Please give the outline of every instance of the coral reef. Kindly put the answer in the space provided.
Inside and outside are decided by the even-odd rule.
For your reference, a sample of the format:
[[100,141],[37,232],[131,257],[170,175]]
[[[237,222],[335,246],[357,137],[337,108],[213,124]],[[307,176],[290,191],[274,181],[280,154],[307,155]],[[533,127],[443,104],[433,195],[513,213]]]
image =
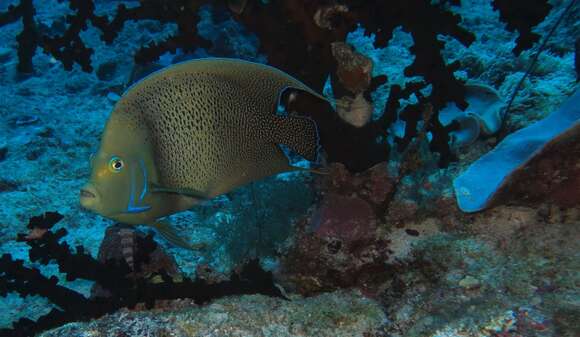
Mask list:
[[[320,199],[305,218],[299,221],[293,243],[281,258],[281,265],[276,274],[276,279],[287,288],[306,295],[348,287],[356,287],[369,296],[376,296],[391,278],[399,262],[410,257],[413,243],[423,240],[439,231],[440,224],[422,219],[410,203],[393,203],[394,197],[402,186],[402,177],[408,174],[408,170],[412,170],[416,153],[410,151],[404,160],[402,166],[395,170],[384,163],[378,164],[366,171],[354,174],[349,172],[342,164],[331,164],[330,172],[318,184]],[[443,215],[448,209],[440,209]]]
[[579,37],[576,41],[575,46],[575,67],[577,75],[577,81],[580,81],[580,39]]
[[35,9],[34,10],[33,0],[21,0],[18,6],[10,6],[6,12],[0,14],[0,26],[22,19],[23,29],[17,37],[18,44],[18,56],[20,61],[18,66],[18,70],[25,73],[33,71],[32,57],[36,49],[37,35],[34,19]]
[[84,71],[92,72],[91,57],[94,51],[87,47],[80,36],[81,31],[86,30],[89,23],[102,32],[101,39],[108,44],[112,43],[126,22],[132,20],[157,20],[161,22],[174,21],[178,26],[178,33],[168,38],[163,42],[142,47],[135,55],[135,60],[141,63],[154,61],[166,51],[175,52],[178,47],[187,52],[191,52],[197,47],[209,47],[209,42],[198,35],[195,24],[199,19],[197,11],[204,1],[186,0],[172,3],[161,1],[142,1],[139,7],[127,8],[125,4],[120,4],[114,17],[110,22],[108,16],[100,16],[95,14],[95,5],[93,1],[69,0],[71,10],[76,11],[75,15],[67,15],[66,20],[68,26],[62,35],[51,36],[43,33],[34,22],[34,15],[35,11],[32,0],[22,0],[18,6],[10,6],[7,12],[3,13],[0,19],[0,26],[4,25],[22,18],[24,29],[18,37],[19,45],[19,71],[24,72],[33,72],[32,58],[37,47],[41,47],[44,51],[60,61],[67,70],[71,70],[74,63],[79,64]]
[[[212,299],[235,294],[261,293],[272,296],[282,296],[280,290],[273,284],[271,274],[264,272],[256,262],[250,262],[229,280],[218,283],[178,277],[167,275],[171,270],[158,269],[167,266],[167,262],[156,265],[159,273],[150,274],[147,269],[151,270],[150,264],[164,260],[151,236],[137,235],[130,265],[126,262],[126,255],[116,259],[106,259],[111,252],[111,239],[106,240],[101,255],[105,262],[96,260],[86,253],[82,246],[78,246],[73,254],[67,243],[59,243],[60,239],[66,235],[66,230],[61,229],[53,233],[50,229],[63,218],[61,214],[49,212],[41,216],[31,218],[28,226],[30,233],[19,235],[19,240],[25,241],[31,248],[29,254],[30,261],[45,265],[53,261],[57,263],[60,271],[65,273],[69,282],[79,278],[95,281],[98,286],[94,290],[94,296],[89,299],[66,287],[59,285],[56,277],[47,278],[37,269],[24,266],[23,261],[15,260],[8,254],[4,254],[0,260],[0,295],[4,296],[10,292],[17,292],[23,296],[38,295],[45,297],[58,306],[36,321],[21,319],[13,324],[13,329],[0,329],[0,335],[26,336],[72,321],[96,318],[124,307],[133,308],[139,303],[144,303],[147,308],[152,308],[158,300],[167,300],[181,298],[189,298],[197,304],[205,303]],[[137,272],[132,272],[131,264]],[[139,277],[141,272],[145,277]]]
[[[574,336],[577,332],[573,326],[578,321],[569,314],[574,305],[570,298],[577,276],[569,277],[565,270],[570,270],[577,262],[573,252],[577,245],[574,237],[568,237],[573,229],[571,224],[553,223],[536,220],[537,210],[530,208],[509,208],[479,216],[469,225],[474,229],[468,234],[437,235],[419,243],[415,249],[415,260],[397,271],[381,298],[388,315],[395,323],[384,326],[384,336]],[[544,262],[551,259],[558,259],[560,268]]]
[[[567,131],[573,128],[580,117],[580,91],[578,91],[557,110],[544,119],[535,123],[508,136],[494,149],[479,159],[467,170],[454,180],[454,186],[459,206],[463,211],[474,212],[488,207],[494,194],[517,168],[524,165],[537,154],[546,145],[563,134],[567,135]],[[481,179],[485,179],[487,184],[480,184]]]
[[385,322],[385,316],[380,307],[374,302],[365,298],[359,292],[339,292],[307,298],[294,298],[290,301],[258,295],[250,295],[220,299],[207,306],[196,306],[190,303],[173,302],[165,309],[150,311],[131,311],[123,310],[119,312],[88,323],[74,323],[40,334],[43,337],[53,337],[85,335],[90,336],[105,336],[114,333],[119,336],[173,336],[178,337],[211,336],[219,337],[240,336],[254,337],[263,336],[288,337],[292,336],[317,337],[369,337]]
[[[349,124],[359,128],[365,126],[370,120],[373,112],[373,108],[370,102],[364,97],[364,93],[367,93],[372,81],[371,77],[373,66],[372,60],[366,56],[354,51],[353,47],[343,42],[333,42],[331,46],[332,53],[336,60],[337,64],[336,76],[338,80],[332,81],[333,87],[333,96],[338,97],[336,107],[337,113],[343,120]],[[375,77],[376,82],[379,77]]]
[[[367,336],[576,336],[578,324],[578,190],[577,133],[562,134],[512,175],[485,211],[466,214],[458,209],[451,181],[511,133],[545,117],[577,90],[578,52],[574,55],[580,12],[567,1],[419,0],[407,1],[301,1],[283,0],[177,1],[147,0],[115,1],[15,0],[0,3],[0,165],[0,256],[0,290],[0,330],[9,336],[28,335],[67,323],[45,335],[104,335],[112,329],[120,335],[248,335]],[[211,200],[170,219],[182,235],[210,244],[205,252],[191,252],[170,246],[138,228],[117,225],[78,209],[78,188],[87,175],[88,157],[97,145],[106,116],[127,87],[155,69],[185,60],[206,56],[233,57],[271,64],[288,72],[337,102],[334,107],[296,92],[283,93],[282,102],[288,113],[307,115],[317,120],[329,170],[328,175],[311,175],[307,170],[273,177]],[[443,123],[448,104],[464,117],[481,104],[469,92],[473,80],[506,100],[520,87],[500,132],[473,137],[481,122]],[[29,216],[49,209],[60,210],[51,221],[39,219],[15,242],[16,233],[24,231]],[[449,140],[462,133],[474,139],[469,146],[454,149]],[[490,179],[480,178],[477,186],[491,186]],[[263,293],[275,296],[233,296],[239,294]],[[531,12],[535,20],[521,20]]]
[[376,292],[379,285],[383,283],[388,274],[385,264],[389,254],[387,241],[377,234],[382,208],[390,192],[392,182],[384,163],[354,176],[342,165],[333,165],[330,173],[321,183],[322,199],[309,217],[302,220],[297,229],[295,243],[282,258],[278,281],[290,289],[306,295],[346,287],[358,286],[370,293]]
[[459,129],[450,132],[450,140],[452,147],[456,149],[462,147],[470,145],[482,134],[486,136],[492,135],[498,132],[501,127],[503,118],[503,110],[505,103],[496,90],[488,86],[475,83],[466,83],[466,99],[469,105],[465,111],[461,111],[452,103],[446,106],[439,114],[439,118],[442,125],[447,126],[456,121],[459,125]]
[[511,31],[517,30],[519,35],[516,41],[516,45],[513,51],[517,56],[524,50],[531,48],[540,38],[539,34],[532,32],[532,28],[542,22],[553,6],[546,0],[536,0],[530,1],[514,0],[493,0],[494,9],[500,10],[500,19],[507,23],[507,29]]
[[[375,47],[385,47],[398,25],[411,34],[415,43],[410,50],[415,56],[414,62],[404,70],[407,77],[421,76],[424,84],[411,86],[401,92],[395,85],[391,89],[391,96],[381,119],[363,130],[347,132],[356,140],[358,134],[367,133],[366,141],[358,145],[356,150],[365,149],[366,158],[360,160],[361,155],[344,155],[352,153],[348,146],[340,148],[342,156],[333,156],[331,151],[330,159],[344,163],[351,169],[359,171],[385,160],[389,148],[373,145],[377,138],[384,135],[399,107],[395,102],[413,94],[419,98],[419,103],[404,108],[399,114],[406,123],[405,135],[398,145],[405,147],[415,135],[420,113],[426,103],[432,104],[435,116],[448,102],[453,102],[463,109],[467,106],[464,85],[453,74],[459,67],[459,62],[446,63],[441,55],[444,44],[436,38],[438,34],[451,37],[468,47],[474,40],[474,35],[460,26],[461,17],[448,9],[447,5],[460,5],[456,0],[434,5],[423,0],[399,1],[389,3],[348,1],[341,5],[329,5],[324,2],[301,2],[265,3],[255,0],[228,4],[239,21],[260,38],[260,49],[267,55],[269,63],[298,77],[316,89],[320,89],[329,74],[345,82],[344,57],[335,59],[337,45],[360,24],[365,28],[367,34],[375,34]],[[26,39],[31,45],[26,47],[21,44],[21,68],[31,72],[31,59],[38,44],[68,69],[76,62],[86,71],[92,71],[90,60],[93,50],[85,45],[79,34],[90,23],[101,32],[101,39],[110,45],[128,20],[156,20],[160,22],[176,22],[177,32],[162,41],[149,44],[135,53],[136,63],[154,62],[165,52],[175,53],[179,49],[184,53],[191,53],[197,48],[209,46],[209,42],[199,36],[195,23],[199,22],[198,9],[206,2],[190,0],[170,4],[160,1],[140,1],[139,6],[128,8],[123,4],[119,5],[113,19],[95,14],[95,4],[91,1],[70,1],[70,8],[77,13],[67,17],[68,26],[62,35],[52,36],[45,35],[31,23],[23,32],[34,37]],[[529,30],[548,14],[549,8],[525,7],[535,14],[535,19],[526,25],[521,25],[520,12],[502,2],[494,4],[502,12],[502,18],[511,24],[510,29],[517,29],[523,36],[518,51],[530,48],[536,36]],[[455,158],[449,148],[448,130],[434,117],[428,127],[433,136],[430,149],[441,154],[440,163],[444,166]],[[368,69],[362,78],[350,78],[348,86],[362,86],[354,91],[366,91],[367,96],[388,79],[384,77],[370,78]],[[34,9],[30,1],[24,1],[18,6],[9,8],[2,23],[12,22],[22,16],[25,22],[32,20]],[[370,102],[361,96],[355,100],[357,113],[370,110]],[[333,133],[322,132],[323,143],[342,144]],[[418,93],[428,85],[432,86],[429,96]],[[364,125],[367,119],[355,123],[357,127]],[[312,104],[302,111],[313,110]],[[336,124],[328,127],[337,130]]]
[[[295,75],[316,89],[321,88],[328,75],[335,76],[335,68],[341,71],[332,52],[332,44],[345,40],[347,33],[354,30],[358,22],[368,34],[376,34],[375,47],[384,47],[396,26],[401,26],[412,34],[416,45],[410,51],[416,55],[415,61],[404,71],[406,76],[422,75],[426,83],[412,85],[405,89],[393,85],[390,97],[382,118],[361,128],[352,128],[328,116],[334,115],[325,109],[319,113],[314,113],[321,108],[311,103],[293,110],[312,115],[321,127],[320,133],[322,145],[329,154],[329,160],[344,163],[352,171],[362,171],[388,158],[388,146],[377,146],[376,139],[385,136],[387,128],[396,118],[399,99],[406,98],[414,94],[422,98],[415,106],[407,107],[400,114],[408,125],[401,146],[407,145],[416,134],[416,127],[425,103],[431,103],[435,108],[435,114],[450,100],[465,108],[464,91],[461,83],[452,75],[458,64],[446,65],[439,54],[443,44],[437,41],[436,33],[424,27],[441,27],[441,33],[455,38],[465,45],[470,45],[474,36],[459,26],[460,18],[438,5],[430,5],[423,1],[399,1],[387,4],[383,2],[347,2],[341,10],[328,10],[314,2],[303,5],[293,2],[263,4],[258,1],[249,1],[244,11],[239,17],[240,21],[260,38],[260,50],[267,54],[269,63]],[[452,159],[447,140],[447,130],[440,126],[436,118],[428,128],[433,134],[432,150],[442,153],[442,165]],[[324,23],[320,26],[310,18],[321,18],[320,10],[333,16],[331,30]],[[375,89],[385,81],[385,77],[372,78],[370,88]],[[433,86],[432,93],[426,98],[418,92],[429,84]],[[430,23],[417,24],[416,18],[419,14]],[[356,145],[349,141],[353,139],[357,140]],[[288,37],[280,40],[280,36]]]
[[[106,229],[105,236],[100,246],[97,258],[99,262],[105,264],[108,260],[120,261],[124,261],[130,269],[126,276],[135,279],[145,279],[150,278],[156,274],[165,273],[171,278],[177,280],[182,276],[173,257],[165,252],[161,246],[157,246],[149,252],[146,260],[142,259],[143,244],[147,239],[145,234],[131,226],[127,225],[116,224]],[[110,297],[112,294],[102,287],[99,283],[95,283],[91,289],[91,297]]]
[[550,203],[557,207],[566,208],[571,208],[578,205],[580,201],[580,169],[577,158],[580,154],[580,123],[577,122],[574,126],[543,146],[534,156],[511,173],[498,189],[489,202],[490,206],[510,204],[537,205],[544,203]]

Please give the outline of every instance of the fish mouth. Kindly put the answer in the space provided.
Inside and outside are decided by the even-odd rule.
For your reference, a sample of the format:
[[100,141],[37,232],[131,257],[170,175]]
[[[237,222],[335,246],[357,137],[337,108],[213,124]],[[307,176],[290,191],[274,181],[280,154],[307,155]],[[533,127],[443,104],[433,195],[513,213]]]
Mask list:
[[81,189],[80,193],[80,197],[83,198],[96,198],[96,195],[93,193],[85,189]]

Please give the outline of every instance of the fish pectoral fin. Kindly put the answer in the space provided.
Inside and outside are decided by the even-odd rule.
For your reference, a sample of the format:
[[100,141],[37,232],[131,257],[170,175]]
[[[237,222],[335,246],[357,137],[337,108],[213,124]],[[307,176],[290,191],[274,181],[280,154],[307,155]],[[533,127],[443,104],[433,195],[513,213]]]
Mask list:
[[194,198],[203,200],[207,200],[208,198],[201,191],[193,190],[195,189],[181,188],[172,188],[164,187],[153,184],[151,184],[151,192],[156,193],[169,193],[182,195]]
[[151,225],[158,231],[161,236],[172,244],[179,247],[186,249],[193,250],[203,250],[207,245],[203,243],[191,244],[185,240],[182,236],[178,235],[177,233],[171,224],[165,221],[158,221]]

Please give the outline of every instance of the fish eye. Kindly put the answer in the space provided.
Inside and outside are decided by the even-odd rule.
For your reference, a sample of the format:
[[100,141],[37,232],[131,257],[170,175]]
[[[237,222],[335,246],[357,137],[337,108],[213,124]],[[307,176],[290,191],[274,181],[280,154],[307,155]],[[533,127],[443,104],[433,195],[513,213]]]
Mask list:
[[109,162],[109,169],[113,172],[117,173],[121,171],[124,166],[124,162],[118,157],[115,156],[111,158]]

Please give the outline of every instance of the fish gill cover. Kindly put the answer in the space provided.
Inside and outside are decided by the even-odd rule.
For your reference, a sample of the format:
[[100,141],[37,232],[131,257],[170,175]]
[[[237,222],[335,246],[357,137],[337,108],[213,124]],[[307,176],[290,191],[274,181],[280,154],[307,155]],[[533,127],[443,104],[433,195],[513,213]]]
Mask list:
[[[0,331],[8,336],[29,335],[73,321],[93,319],[125,307],[163,307],[162,299],[189,298],[200,304],[225,295],[255,293],[284,297],[281,288],[307,296],[353,286],[379,301],[394,323],[377,328],[376,336],[411,333],[422,324],[435,335],[481,332],[504,337],[539,330],[558,335],[574,324],[574,312],[564,299],[571,290],[565,268],[573,263],[567,226],[579,195],[573,190],[560,191],[549,205],[531,205],[516,199],[505,202],[534,209],[506,208],[468,217],[458,212],[451,190],[451,178],[513,131],[545,116],[574,91],[571,58],[579,31],[577,1],[518,0],[460,1],[455,0],[235,1],[184,0],[98,1],[41,1],[23,0],[1,5],[0,24],[4,46],[0,51],[1,73],[9,94],[22,98],[21,104],[2,98],[3,135],[0,144],[0,191],[5,209],[1,211],[3,256],[0,260],[0,294],[7,298],[16,292],[26,299],[12,300],[20,307],[30,302],[33,320],[5,311],[13,326]],[[311,178],[296,174],[257,183],[200,206],[194,221],[202,224],[192,231],[192,213],[175,217],[177,228],[210,244],[206,252],[195,254],[166,247],[177,262],[159,252],[164,243],[153,241],[152,235],[111,226],[103,241],[105,223],[77,210],[76,189],[88,170],[75,162],[84,161],[94,149],[110,107],[131,83],[164,65],[205,56],[236,57],[271,64],[338,101],[334,107],[301,94],[282,97],[287,109],[315,119],[329,166],[329,175]],[[502,128],[496,133],[479,135],[485,121],[470,117],[469,104],[492,91],[472,79],[499,90],[489,101],[514,102],[507,116],[500,103],[491,113],[498,117]],[[547,158],[537,165],[567,172],[574,185],[574,161],[561,168],[557,159]],[[56,208],[67,217],[52,213],[30,219],[28,234],[15,235],[29,217]],[[549,293],[555,301],[525,308],[538,293]],[[462,117],[443,124],[440,113],[454,106]],[[560,256],[560,267],[540,266],[535,259]],[[44,186],[37,172],[32,181],[24,176],[40,170],[56,178]],[[459,134],[467,134],[468,144],[456,148],[452,140]],[[87,296],[87,286],[76,279],[90,280],[91,294],[104,293],[106,297]],[[254,262],[243,266],[248,257],[261,257],[261,267]],[[469,305],[478,309],[461,313],[453,309]],[[561,238],[558,249],[541,246]],[[36,294],[52,303],[38,304]],[[61,190],[75,197],[53,194]],[[46,84],[58,76],[61,83]],[[469,88],[482,90],[471,96]],[[538,250],[526,251],[527,243]],[[93,258],[100,244],[99,259]],[[559,27],[555,38],[547,39]],[[448,320],[457,317],[455,326]]]

